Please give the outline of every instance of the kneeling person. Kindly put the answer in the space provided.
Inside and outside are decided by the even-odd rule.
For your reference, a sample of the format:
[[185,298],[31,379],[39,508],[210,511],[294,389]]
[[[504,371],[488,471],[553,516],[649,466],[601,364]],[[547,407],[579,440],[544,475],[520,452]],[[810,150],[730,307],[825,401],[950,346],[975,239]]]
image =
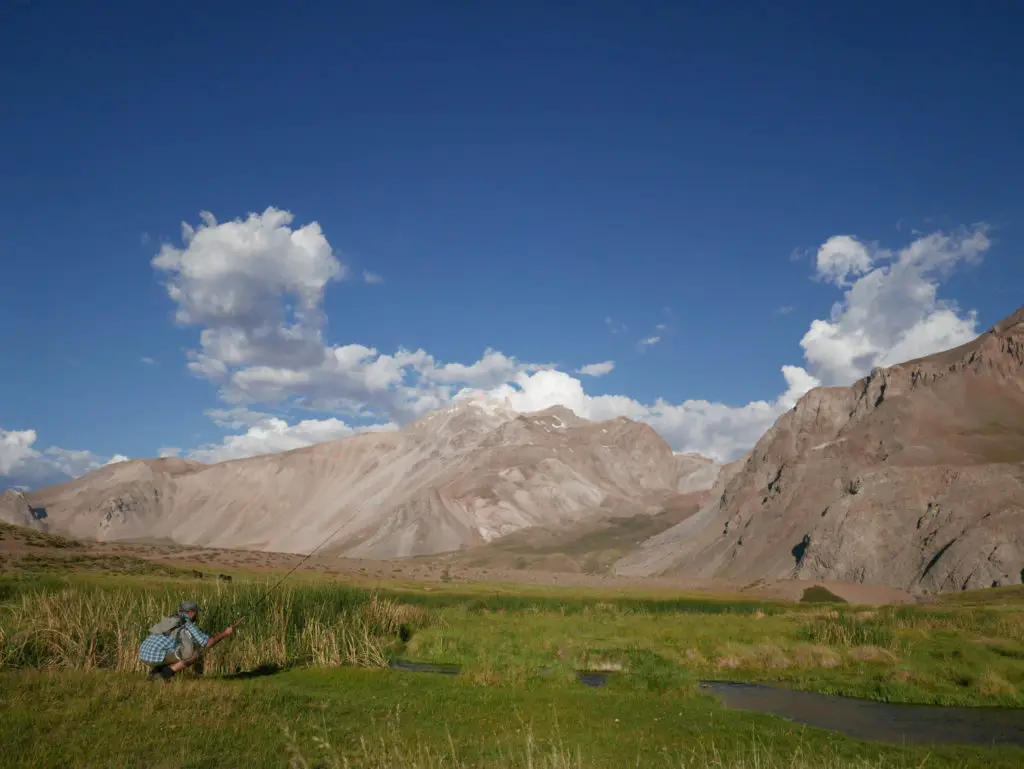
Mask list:
[[149,678],[169,679],[178,672],[194,665],[201,673],[203,651],[212,647],[234,632],[234,625],[211,637],[195,624],[199,613],[199,607],[195,601],[183,601],[175,615],[166,617],[150,628],[148,637],[140,644],[139,658],[151,667]]

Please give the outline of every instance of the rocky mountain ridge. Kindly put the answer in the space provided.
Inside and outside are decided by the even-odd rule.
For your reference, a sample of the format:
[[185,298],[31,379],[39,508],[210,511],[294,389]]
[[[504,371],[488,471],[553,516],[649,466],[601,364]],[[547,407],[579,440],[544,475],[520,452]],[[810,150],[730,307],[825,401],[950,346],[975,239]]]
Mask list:
[[615,564],[617,574],[635,576],[669,574],[746,580],[796,578],[881,584],[922,593],[1024,582],[1024,307],[969,343],[938,354],[873,371],[850,387],[814,388],[772,426],[743,459],[722,470],[711,493],[711,501],[695,515],[651,539]]

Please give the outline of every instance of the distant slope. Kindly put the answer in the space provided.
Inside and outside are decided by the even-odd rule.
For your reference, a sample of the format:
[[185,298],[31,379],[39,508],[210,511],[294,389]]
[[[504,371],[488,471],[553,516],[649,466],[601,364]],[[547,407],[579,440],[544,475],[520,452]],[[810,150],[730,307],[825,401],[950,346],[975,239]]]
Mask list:
[[648,539],[693,515],[708,498],[708,491],[677,495],[665,500],[663,512],[627,516],[594,518],[566,525],[534,526],[517,531],[486,544],[437,557],[426,558],[432,563],[471,569],[524,569],[544,571],[598,574],[606,573],[615,562]]
[[1024,312],[1024,307],[970,343],[953,350],[875,371],[849,388],[818,388],[808,393],[760,439],[738,468],[720,474],[709,504],[695,515],[647,541],[642,548],[620,560],[614,567],[618,575],[673,575],[744,580],[789,578],[869,583],[926,593],[1020,583],[1024,577]]
[[525,415],[479,402],[461,401],[397,432],[364,434],[288,452],[208,465],[180,460],[143,460],[112,464],[78,479],[5,502],[0,517],[25,524],[25,509],[35,510],[35,526],[84,539],[158,541],[197,546],[300,553],[309,551],[335,531],[330,547],[338,556],[384,558],[444,552],[480,545],[531,526],[559,526],[587,520],[659,514],[684,489],[707,487],[717,471],[713,463],[697,457],[677,457],[650,426],[622,418],[594,424],[561,407]]

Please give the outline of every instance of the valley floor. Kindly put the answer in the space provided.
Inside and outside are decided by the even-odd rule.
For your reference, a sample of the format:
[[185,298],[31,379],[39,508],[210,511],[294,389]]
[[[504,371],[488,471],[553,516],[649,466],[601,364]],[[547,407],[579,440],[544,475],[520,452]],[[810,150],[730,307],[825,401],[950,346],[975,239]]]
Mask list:
[[566,685],[492,686],[443,677],[380,671],[340,669],[295,671],[249,680],[182,681],[162,686],[143,682],[134,676],[109,672],[39,673],[0,673],[0,737],[5,747],[3,765],[13,767],[373,767],[457,767],[488,766],[549,768],[634,766],[754,769],[868,767],[1020,767],[1024,761],[1024,750],[1011,748],[898,747],[851,740],[767,716],[728,711],[706,698],[671,692],[594,690]]
[[[202,580],[188,567],[107,552],[82,553],[60,539],[40,539],[16,560],[9,554],[0,587],[0,765],[16,767],[272,767],[472,767],[779,767],[1024,767],[1024,747],[905,746],[855,740],[773,716],[730,710],[698,688],[699,679],[773,682],[782,686],[893,702],[1024,708],[1024,591],[1012,588],[960,594],[920,606],[867,606],[842,603],[824,588],[806,594],[814,603],[677,591],[377,580],[371,587],[335,575],[299,572],[275,593],[266,592],[280,574],[210,563]],[[213,632],[244,616],[243,629],[210,652],[203,675],[187,674],[167,684],[148,683],[135,653],[146,628],[186,597],[202,605],[201,625]],[[390,671],[389,658],[462,666],[458,676]],[[607,687],[585,688],[575,679],[580,669],[609,671]]]

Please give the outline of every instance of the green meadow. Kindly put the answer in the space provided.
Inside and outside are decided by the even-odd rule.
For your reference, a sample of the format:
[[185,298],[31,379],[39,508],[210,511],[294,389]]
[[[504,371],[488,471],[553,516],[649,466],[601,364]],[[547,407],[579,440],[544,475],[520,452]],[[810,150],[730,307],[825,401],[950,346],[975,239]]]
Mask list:
[[[1024,767],[1024,749],[939,746],[906,747],[854,740],[776,717],[729,710],[697,688],[701,679],[750,681],[893,702],[992,707],[1024,707],[1024,594],[1012,588],[962,594],[927,605],[872,608],[833,602],[826,591],[811,591],[801,604],[661,591],[608,591],[477,584],[352,584],[299,574],[268,595],[279,575],[234,573],[232,582],[190,579],[186,572],[132,561],[74,573],[40,561],[0,578],[0,733],[5,748],[2,766],[351,767],[811,767]],[[212,633],[242,617],[241,630],[208,653],[203,674],[186,673],[168,684],[148,682],[136,651],[148,627],[187,597],[204,607],[199,624]],[[387,660],[393,658],[461,666],[459,676],[391,671]],[[578,669],[608,671],[609,685],[590,689],[575,680]]]

